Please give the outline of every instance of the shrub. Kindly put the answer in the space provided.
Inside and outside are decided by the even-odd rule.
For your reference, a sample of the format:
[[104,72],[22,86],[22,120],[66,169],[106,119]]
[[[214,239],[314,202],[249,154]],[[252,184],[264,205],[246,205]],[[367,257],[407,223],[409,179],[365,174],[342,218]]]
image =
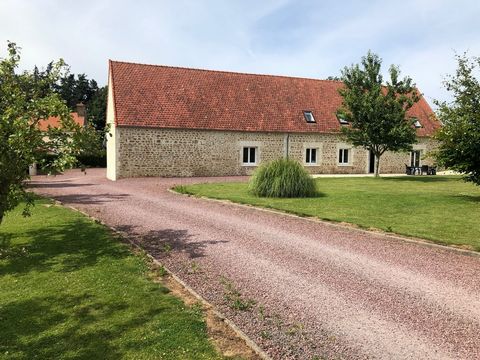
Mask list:
[[298,161],[287,159],[278,159],[262,165],[254,172],[249,184],[249,191],[256,196],[269,197],[289,198],[298,197],[311,197],[316,195],[316,185],[314,180]]
[[99,151],[95,153],[85,153],[78,156],[77,157],[78,163],[88,168],[90,167],[101,168],[105,168],[106,166],[106,152],[105,150],[103,151]]

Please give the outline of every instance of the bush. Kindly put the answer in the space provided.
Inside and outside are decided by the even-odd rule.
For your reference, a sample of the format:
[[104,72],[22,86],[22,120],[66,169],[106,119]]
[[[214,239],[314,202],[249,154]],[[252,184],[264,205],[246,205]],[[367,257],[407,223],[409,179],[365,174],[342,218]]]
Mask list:
[[298,197],[311,197],[317,194],[315,181],[298,161],[287,159],[278,159],[260,166],[254,173],[249,184],[249,191],[256,196],[269,197],[289,198]]
[[82,165],[88,168],[105,168],[106,166],[106,151],[102,151],[94,154],[82,154],[78,156],[77,157],[78,162]]

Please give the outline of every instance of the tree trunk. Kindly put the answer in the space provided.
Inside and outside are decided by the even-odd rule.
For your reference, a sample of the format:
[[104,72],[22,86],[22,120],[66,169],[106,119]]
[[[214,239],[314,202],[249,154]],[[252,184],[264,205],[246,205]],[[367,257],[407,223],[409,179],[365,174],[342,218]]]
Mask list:
[[375,177],[379,177],[379,169],[380,159],[380,155],[375,154],[375,161],[376,159],[375,166]]

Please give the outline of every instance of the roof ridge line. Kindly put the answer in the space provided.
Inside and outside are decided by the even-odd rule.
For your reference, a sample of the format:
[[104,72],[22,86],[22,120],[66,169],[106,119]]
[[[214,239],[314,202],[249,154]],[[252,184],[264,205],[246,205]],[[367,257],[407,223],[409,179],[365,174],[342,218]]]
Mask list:
[[109,62],[113,63],[117,63],[135,65],[152,67],[161,68],[166,68],[186,70],[219,73],[238,75],[247,75],[278,78],[297,79],[306,80],[327,82],[338,83],[343,83],[339,80],[323,79],[316,78],[297,76],[292,76],[271,74],[251,73],[238,71],[220,70],[216,70],[200,68],[191,67],[175,66],[168,65],[150,64],[141,63],[137,62],[123,61],[111,60],[110,58]]

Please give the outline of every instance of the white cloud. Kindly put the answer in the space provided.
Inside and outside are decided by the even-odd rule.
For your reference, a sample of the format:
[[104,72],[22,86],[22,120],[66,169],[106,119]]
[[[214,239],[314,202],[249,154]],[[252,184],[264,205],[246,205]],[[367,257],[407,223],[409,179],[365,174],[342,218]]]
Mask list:
[[107,59],[237,71],[267,73],[311,77],[325,77],[338,74],[343,66],[358,62],[368,49],[375,51],[384,59],[384,65],[399,64],[404,74],[411,75],[428,98],[448,98],[441,86],[442,76],[455,70],[454,50],[461,52],[469,48],[471,55],[480,55],[479,35],[480,27],[474,26],[480,14],[480,8],[475,1],[450,2],[445,0],[363,1],[324,1],[304,0],[260,1],[250,0],[226,1],[216,0],[194,1],[157,1],[139,0],[135,1],[91,0],[81,2],[70,0],[1,0],[0,5],[0,54],[4,53],[7,38],[16,42],[23,48],[22,59],[24,68],[46,65],[49,61],[62,57],[69,63],[73,73],[85,73],[102,84],[107,80]]

